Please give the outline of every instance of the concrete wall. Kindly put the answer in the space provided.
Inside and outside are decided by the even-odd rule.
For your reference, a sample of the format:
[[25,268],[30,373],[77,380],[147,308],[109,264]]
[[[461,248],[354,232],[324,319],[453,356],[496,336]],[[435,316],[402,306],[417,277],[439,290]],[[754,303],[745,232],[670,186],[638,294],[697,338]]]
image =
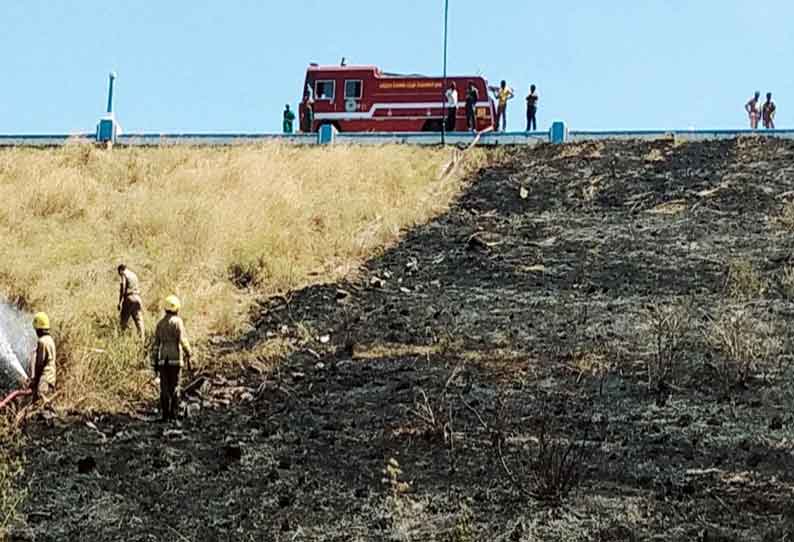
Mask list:
[[720,139],[731,139],[744,136],[753,136],[783,138],[789,139],[794,138],[794,130],[759,130],[742,129],[738,130],[684,130],[662,131],[649,130],[629,131],[570,131],[568,135],[568,142],[577,142],[609,139],[614,140],[638,140],[674,139],[684,141],[696,141]]
[[129,134],[118,136],[116,145],[143,146],[178,145],[201,146],[214,146],[248,144],[254,144],[266,141],[278,141],[290,144],[316,144],[316,135],[312,134],[208,134],[185,133],[183,134]]
[[59,135],[55,134],[51,135],[42,134],[38,135],[0,135],[0,147],[24,146],[27,147],[47,147],[64,145],[69,142],[95,142],[95,134]]
[[[188,145],[193,146],[216,146],[259,143],[265,141],[278,141],[288,144],[313,145],[318,143],[317,134],[199,134],[195,133],[165,134],[142,133],[121,135],[117,138],[116,145],[130,146]],[[742,136],[756,136],[794,139],[794,130],[678,130],[672,131],[651,130],[639,131],[569,131],[567,142],[594,141],[608,139],[626,140],[633,139],[651,140],[670,138],[686,141],[717,139],[730,139]],[[334,137],[334,142],[340,144],[371,145],[396,144],[441,145],[441,133],[419,132],[415,133],[337,133]],[[18,146],[31,147],[44,147],[59,146],[72,142],[95,142],[95,134],[75,134],[71,135],[46,134],[42,135],[0,135],[0,147]],[[483,146],[512,145],[533,145],[550,142],[550,132],[490,132],[481,134],[475,144]],[[476,137],[474,133],[457,132],[445,134],[446,144],[461,146],[467,146],[473,143]]]
[[[335,137],[336,143],[369,145],[389,144],[441,145],[442,137],[440,133],[426,132],[418,132],[414,133],[338,133]],[[504,132],[494,133],[481,133],[477,144],[486,146],[503,145],[534,145],[540,143],[548,142],[549,137],[547,132]],[[452,145],[469,145],[476,139],[476,134],[464,132],[445,133],[445,143]]]

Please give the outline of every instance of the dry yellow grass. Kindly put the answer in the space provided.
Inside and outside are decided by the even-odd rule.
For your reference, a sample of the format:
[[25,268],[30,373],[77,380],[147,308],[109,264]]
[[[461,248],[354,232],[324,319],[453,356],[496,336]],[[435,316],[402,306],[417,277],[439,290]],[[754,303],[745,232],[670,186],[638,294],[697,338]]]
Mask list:
[[[30,311],[43,310],[50,314],[59,348],[61,406],[115,410],[151,392],[145,355],[131,336],[120,336],[116,326],[117,264],[123,261],[141,277],[148,330],[158,316],[162,297],[172,292],[181,296],[188,330],[199,344],[210,334],[234,334],[248,321],[247,314],[256,296],[282,292],[318,281],[333,280],[352,271],[373,251],[396,240],[402,230],[443,210],[460,188],[462,174],[438,178],[450,156],[448,151],[403,146],[300,148],[278,145],[209,149],[187,148],[115,149],[111,152],[76,143],[57,150],[7,150],[0,153],[0,293]],[[475,150],[468,163],[481,164],[485,155]]]
[[749,301],[764,296],[768,288],[767,282],[764,278],[755,268],[749,259],[735,258],[729,261],[726,277],[725,289],[729,296],[738,300]]
[[780,225],[783,229],[790,230],[788,231],[794,230],[794,201],[790,201],[785,204],[780,214],[775,218],[775,222]]

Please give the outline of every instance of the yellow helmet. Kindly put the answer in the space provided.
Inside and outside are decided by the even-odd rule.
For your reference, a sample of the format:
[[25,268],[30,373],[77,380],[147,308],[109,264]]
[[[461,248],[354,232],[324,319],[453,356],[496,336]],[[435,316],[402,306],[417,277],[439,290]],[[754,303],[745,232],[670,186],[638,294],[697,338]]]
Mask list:
[[49,318],[47,314],[43,312],[39,312],[34,315],[33,321],[33,325],[34,329],[39,330],[50,330],[50,325]]
[[165,310],[171,312],[178,313],[181,307],[181,303],[179,299],[176,295],[169,295],[165,300]]

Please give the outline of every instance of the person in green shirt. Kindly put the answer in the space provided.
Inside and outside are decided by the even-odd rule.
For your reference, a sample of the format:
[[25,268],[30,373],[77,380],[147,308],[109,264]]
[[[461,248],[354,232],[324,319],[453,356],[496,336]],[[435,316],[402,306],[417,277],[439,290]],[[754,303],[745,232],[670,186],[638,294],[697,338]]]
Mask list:
[[289,134],[293,133],[293,123],[295,119],[295,115],[290,109],[289,103],[287,104],[284,111],[283,116],[283,133]]

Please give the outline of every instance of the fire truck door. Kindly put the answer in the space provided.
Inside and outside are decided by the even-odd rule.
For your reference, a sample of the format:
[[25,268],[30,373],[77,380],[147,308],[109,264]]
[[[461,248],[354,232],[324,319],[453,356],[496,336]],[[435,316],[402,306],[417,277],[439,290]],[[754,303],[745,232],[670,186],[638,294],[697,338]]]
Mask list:
[[321,111],[325,108],[331,109],[332,111],[336,111],[337,98],[336,87],[336,81],[332,79],[328,80],[317,80],[315,83],[315,101],[317,108]]

